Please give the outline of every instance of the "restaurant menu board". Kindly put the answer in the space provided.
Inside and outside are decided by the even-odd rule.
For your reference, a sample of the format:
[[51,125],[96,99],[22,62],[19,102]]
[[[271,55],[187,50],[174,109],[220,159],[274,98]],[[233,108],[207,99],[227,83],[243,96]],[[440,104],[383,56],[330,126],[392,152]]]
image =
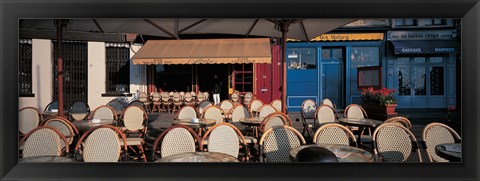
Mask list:
[[383,69],[379,66],[373,66],[371,67],[358,67],[357,70],[357,84],[359,89],[368,88],[368,87],[372,87],[376,89],[380,89],[382,85],[381,78],[381,69]]

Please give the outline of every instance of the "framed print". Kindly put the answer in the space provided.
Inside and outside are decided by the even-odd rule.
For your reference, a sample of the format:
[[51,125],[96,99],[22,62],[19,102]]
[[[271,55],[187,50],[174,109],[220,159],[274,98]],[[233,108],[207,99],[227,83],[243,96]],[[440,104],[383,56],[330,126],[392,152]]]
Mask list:
[[[389,2],[381,1],[320,1],[282,2],[275,0],[238,2],[229,0],[175,1],[58,1],[41,0],[37,1],[4,1],[0,2],[1,20],[0,101],[1,159],[0,179],[5,180],[119,180],[384,180],[478,180],[478,138],[474,137],[478,129],[478,86],[472,86],[478,79],[480,3],[476,0],[413,0]],[[309,127],[301,113],[302,103],[308,99],[319,105],[323,99],[331,99],[335,111],[340,111],[350,105],[360,103],[361,89],[366,87],[398,89],[398,113],[410,112],[415,136],[419,139],[425,123],[414,110],[434,110],[438,119],[430,120],[451,124],[461,137],[462,160],[450,163],[438,163],[431,161],[421,139],[417,140],[420,157],[415,157],[413,162],[385,163],[374,159],[376,153],[369,144],[341,147],[356,153],[357,158],[352,158],[350,153],[334,153],[339,163],[298,163],[295,155],[290,155],[290,149],[305,146],[316,147],[315,126]],[[77,128],[77,136],[65,136],[65,146],[72,139],[80,138],[91,129],[112,128],[108,135],[113,140],[99,146],[114,144],[121,148],[108,163],[88,162],[83,143],[72,144],[62,155],[75,163],[33,163],[21,162],[24,158],[20,120],[20,109],[35,107],[42,115],[42,124],[50,114],[61,116]],[[120,133],[125,117],[123,109],[134,105],[144,124],[135,133],[142,133],[140,143],[128,147],[115,141],[116,135],[126,143]],[[256,115],[250,103],[260,99],[263,105],[284,119],[285,132],[266,129],[262,122],[267,115],[257,116],[256,123],[240,123]],[[187,154],[162,155],[161,144],[167,132],[181,127],[186,134],[173,138],[188,137],[176,145],[189,146]],[[234,137],[240,140],[229,153],[216,154],[214,142],[212,127],[216,128],[226,124],[236,125],[220,142]],[[242,120],[231,117],[221,106],[223,100],[232,101],[246,115]],[[110,122],[95,117],[95,113],[109,103],[114,111]],[[200,111],[210,110],[217,106],[219,121],[207,118]],[[280,151],[273,149],[268,144],[286,138],[291,138]],[[64,108],[48,108],[63,94]],[[192,117],[182,118],[177,115],[183,108],[190,109]],[[90,107],[76,109],[71,105],[80,99]],[[83,115],[79,121],[71,118],[79,111]],[[94,126],[104,123],[109,125],[101,127]],[[63,26],[58,20],[67,20]],[[166,101],[159,101],[164,94]],[[356,163],[344,163],[351,159]],[[190,161],[207,163],[186,163]]]

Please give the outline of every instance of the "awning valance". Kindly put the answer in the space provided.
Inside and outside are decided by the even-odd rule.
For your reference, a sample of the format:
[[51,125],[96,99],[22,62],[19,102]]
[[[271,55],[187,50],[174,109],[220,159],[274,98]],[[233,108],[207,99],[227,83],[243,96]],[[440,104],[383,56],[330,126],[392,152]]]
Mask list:
[[199,39],[177,40],[149,40],[132,58],[134,64],[231,64],[254,63],[271,63],[271,55],[270,38],[241,38],[239,39]]
[[414,41],[408,40],[405,40],[401,41],[391,41],[394,47],[394,53],[397,54],[417,54],[440,53],[447,53],[458,52],[460,49],[460,44],[458,41],[450,40],[422,40]]

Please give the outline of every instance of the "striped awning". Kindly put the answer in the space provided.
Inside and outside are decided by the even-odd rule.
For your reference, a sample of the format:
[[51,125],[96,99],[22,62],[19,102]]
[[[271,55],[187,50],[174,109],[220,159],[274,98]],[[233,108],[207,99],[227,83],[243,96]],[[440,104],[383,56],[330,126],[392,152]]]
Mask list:
[[270,38],[240,38],[238,39],[199,39],[177,40],[149,40],[132,58],[134,64],[232,64],[255,63],[271,63],[271,55]]

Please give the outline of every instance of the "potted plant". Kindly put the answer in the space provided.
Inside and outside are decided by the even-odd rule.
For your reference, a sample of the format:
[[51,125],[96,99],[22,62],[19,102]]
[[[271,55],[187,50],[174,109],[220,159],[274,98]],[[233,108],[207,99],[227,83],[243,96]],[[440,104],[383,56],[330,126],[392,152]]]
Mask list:
[[373,87],[369,87],[366,89],[362,89],[361,98],[362,102],[362,106],[370,117],[379,117],[384,118],[388,117],[392,115],[396,115],[395,109],[397,105],[397,100],[394,94],[395,89],[388,89],[384,87],[375,91]]

